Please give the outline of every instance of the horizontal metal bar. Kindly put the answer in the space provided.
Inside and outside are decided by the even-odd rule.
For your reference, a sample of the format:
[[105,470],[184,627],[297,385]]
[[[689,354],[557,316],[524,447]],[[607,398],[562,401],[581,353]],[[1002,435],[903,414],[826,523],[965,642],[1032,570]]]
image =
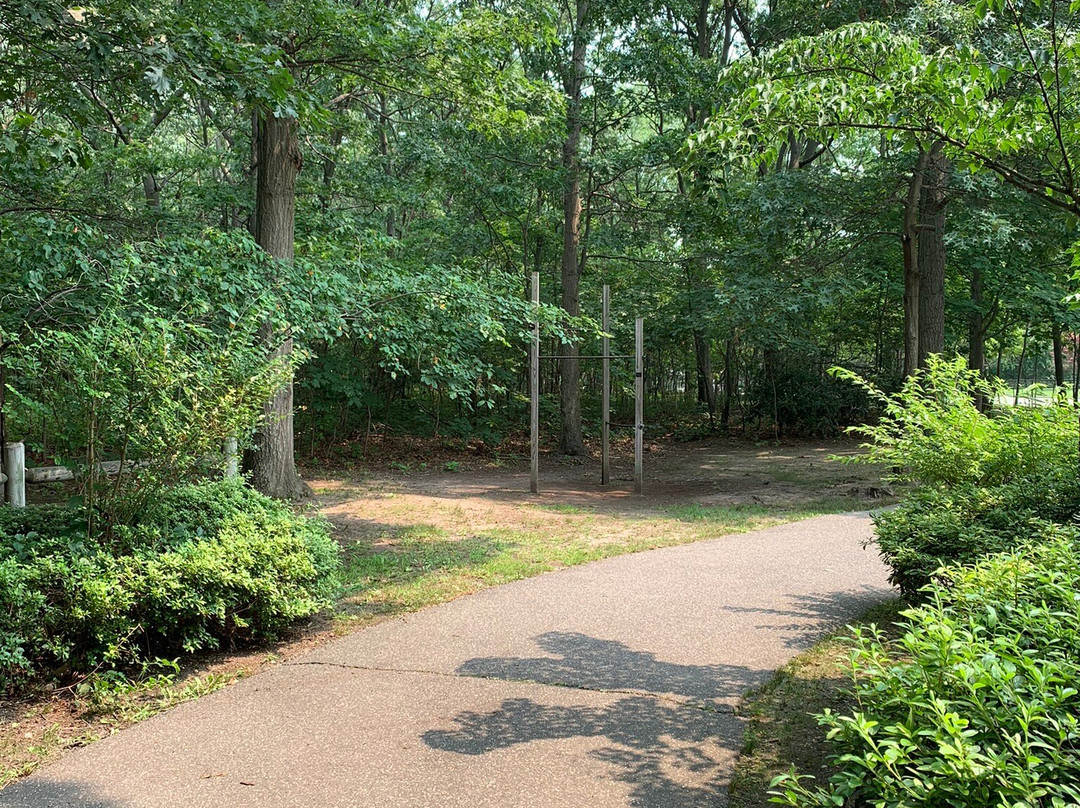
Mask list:
[[590,359],[602,359],[606,358],[611,359],[625,359],[634,358],[633,355],[606,355],[608,356],[600,355],[541,355],[537,358],[544,359],[560,359],[567,358]]

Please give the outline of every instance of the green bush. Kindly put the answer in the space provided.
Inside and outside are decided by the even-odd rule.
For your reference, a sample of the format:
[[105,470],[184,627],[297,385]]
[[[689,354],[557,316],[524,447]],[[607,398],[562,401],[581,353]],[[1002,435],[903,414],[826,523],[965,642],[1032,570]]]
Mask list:
[[878,401],[883,412],[877,424],[852,428],[848,431],[868,437],[867,454],[855,460],[893,467],[895,478],[922,484],[948,487],[968,485],[993,486],[1029,478],[1037,478],[1059,470],[1076,468],[1079,432],[1076,409],[1064,403],[1046,407],[1006,407],[985,412],[978,410],[976,400],[995,401],[1001,388],[982,379],[977,372],[967,369],[964,359],[945,360],[932,355],[925,370],[906,380],[900,392],[890,397],[852,372],[834,368],[834,374],[854,383]]
[[792,434],[834,436],[852,424],[863,423],[870,418],[873,402],[866,390],[821,373],[813,365],[808,365],[803,356],[803,361],[778,362],[772,370],[757,377],[745,393],[744,403],[747,413],[759,414],[774,423],[781,434]]
[[178,487],[163,495],[135,525],[118,527],[107,537],[85,539],[86,511],[53,507],[0,510],[0,691],[29,676],[43,674],[62,676],[100,664],[123,665],[178,649],[192,651],[255,638],[272,636],[291,621],[315,613],[329,605],[337,589],[338,550],[324,522],[295,515],[287,506],[253,492],[238,481],[218,481]]
[[1046,407],[1004,407],[985,412],[976,407],[976,401],[994,401],[1001,390],[983,379],[960,358],[950,361],[931,356],[926,370],[905,382],[901,391],[890,397],[847,371],[834,371],[877,398],[883,410],[879,423],[852,430],[871,439],[867,453],[855,460],[877,462],[893,468],[893,477],[921,485],[895,510],[876,516],[877,543],[892,572],[891,579],[908,601],[915,601],[941,565],[973,562],[987,554],[1011,550],[1031,539],[1049,540],[1059,536],[1075,537],[1078,531],[1070,525],[1080,510],[1080,479],[1077,472],[1078,410],[1064,402]]
[[973,566],[947,569],[948,586],[934,585],[927,605],[905,612],[904,634],[894,649],[874,630],[856,633],[851,665],[857,707],[850,716],[827,712],[819,717],[836,751],[840,771],[820,788],[794,773],[774,780],[776,801],[790,806],[872,806],[886,808],[926,806],[1018,806],[1056,808],[1080,803],[1080,561],[1076,542],[1056,539],[1044,545],[984,559]]
[[1071,523],[1080,509],[1080,482],[1072,470],[1059,475],[1048,474],[992,487],[968,484],[947,488],[922,488],[910,494],[899,507],[875,515],[876,542],[885,561],[892,569],[890,581],[899,587],[904,598],[909,601],[919,600],[921,589],[930,583],[936,570],[943,565],[972,563],[990,553],[1009,551],[1033,539],[1048,540],[1058,536],[1077,537],[1078,531]]

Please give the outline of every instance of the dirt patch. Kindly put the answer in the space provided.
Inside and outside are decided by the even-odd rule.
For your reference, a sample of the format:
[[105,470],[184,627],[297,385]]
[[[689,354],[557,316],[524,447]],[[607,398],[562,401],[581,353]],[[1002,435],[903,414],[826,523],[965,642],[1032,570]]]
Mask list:
[[398,462],[398,467],[329,474],[312,469],[309,478],[317,497],[319,510],[339,528],[343,541],[376,540],[390,527],[415,526],[420,514],[424,525],[451,533],[474,532],[508,526],[546,528],[557,532],[595,513],[629,519],[670,515],[673,508],[739,506],[791,508],[831,500],[847,500],[853,510],[876,507],[893,495],[876,467],[832,461],[830,456],[853,457],[860,453],[857,444],[851,441],[752,444],[727,439],[687,444],[650,444],[646,453],[643,495],[634,495],[632,456],[624,449],[613,454],[612,485],[600,485],[600,462],[596,454],[580,457],[541,456],[540,494],[529,494],[529,470],[526,458],[465,458],[452,462],[454,471]]

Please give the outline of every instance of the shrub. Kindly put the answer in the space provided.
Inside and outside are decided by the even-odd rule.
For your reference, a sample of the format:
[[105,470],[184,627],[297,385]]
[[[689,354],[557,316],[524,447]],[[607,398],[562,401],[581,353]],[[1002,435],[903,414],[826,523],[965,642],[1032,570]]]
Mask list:
[[851,715],[823,714],[818,719],[827,728],[841,770],[822,787],[814,787],[807,778],[791,773],[775,780],[777,802],[794,806],[878,806],[882,808],[928,806],[1061,806],[1080,804],[1080,577],[1080,555],[1074,542],[1056,539],[1047,544],[984,559],[970,568],[952,567],[946,571],[949,586],[934,585],[927,605],[905,612],[904,634],[896,649],[888,647],[876,631],[856,632],[851,668],[857,707]]
[[85,538],[86,512],[52,507],[0,511],[0,685],[1,689],[34,674],[65,675],[101,664],[122,665],[178,649],[192,651],[245,640],[273,636],[290,621],[316,613],[330,603],[336,591],[337,549],[324,522],[295,515],[287,506],[246,489],[241,482],[228,480],[177,487],[165,495],[134,525],[115,529],[110,537]]
[[834,436],[849,425],[864,422],[870,417],[873,402],[866,390],[821,373],[814,367],[798,361],[777,362],[770,371],[758,376],[746,391],[744,405],[749,412],[760,414],[773,421],[780,432],[786,434]]
[[904,598],[910,601],[918,600],[920,590],[928,584],[939,567],[949,564],[969,564],[990,553],[1009,551],[1033,539],[1044,541],[1057,536],[1078,536],[1078,530],[1069,524],[1080,509],[1080,483],[1072,471],[1061,475],[1048,474],[988,488],[967,484],[949,488],[923,488],[912,493],[894,510],[875,515],[877,544],[885,561],[893,569],[889,580],[899,587]]
[[894,469],[893,477],[921,484],[896,510],[876,516],[877,543],[892,571],[891,580],[909,601],[916,600],[941,565],[972,562],[989,553],[1008,551],[1029,540],[1076,536],[1078,531],[1069,525],[1080,510],[1080,479],[1077,472],[1078,426],[1076,409],[1064,403],[1046,407],[1007,407],[985,413],[976,406],[976,400],[994,401],[999,389],[967,368],[963,359],[948,361],[931,356],[926,370],[905,382],[900,392],[890,397],[847,371],[833,371],[876,396],[884,409],[879,424],[852,429],[872,440],[867,453],[857,459],[886,464]]
[[877,424],[849,429],[870,439],[866,455],[855,459],[878,463],[895,468],[894,478],[947,487],[967,485],[993,486],[1075,467],[1079,434],[1076,409],[1064,403],[1047,407],[1008,407],[986,413],[977,409],[976,400],[994,401],[1000,389],[967,368],[964,359],[945,360],[932,355],[924,372],[906,380],[900,392],[890,397],[852,372],[834,368],[833,374],[850,381],[878,400],[883,412]]

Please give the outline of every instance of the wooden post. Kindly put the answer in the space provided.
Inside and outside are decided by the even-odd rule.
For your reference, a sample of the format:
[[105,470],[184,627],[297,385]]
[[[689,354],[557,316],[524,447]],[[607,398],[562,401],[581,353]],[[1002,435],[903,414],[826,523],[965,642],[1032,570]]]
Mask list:
[[539,322],[540,280],[539,272],[532,272],[533,332],[530,353],[530,425],[531,445],[530,492],[538,494],[539,454],[539,386],[540,382],[539,369],[540,326]]
[[236,438],[228,438],[224,441],[223,450],[225,462],[224,469],[224,477],[231,478],[237,477],[239,473],[238,452],[238,442]]
[[25,448],[23,443],[18,442],[4,444],[4,467],[7,478],[5,485],[5,499],[10,506],[20,508],[26,508],[25,469]]
[[602,478],[602,485],[608,485],[610,481],[610,342],[608,335],[610,323],[609,307],[610,303],[610,285],[604,284],[602,294],[602,327],[604,334],[602,338]]
[[643,408],[644,394],[643,371],[643,318],[636,318],[635,323],[635,451],[634,488],[636,494],[641,494],[643,487],[643,441],[644,429]]

